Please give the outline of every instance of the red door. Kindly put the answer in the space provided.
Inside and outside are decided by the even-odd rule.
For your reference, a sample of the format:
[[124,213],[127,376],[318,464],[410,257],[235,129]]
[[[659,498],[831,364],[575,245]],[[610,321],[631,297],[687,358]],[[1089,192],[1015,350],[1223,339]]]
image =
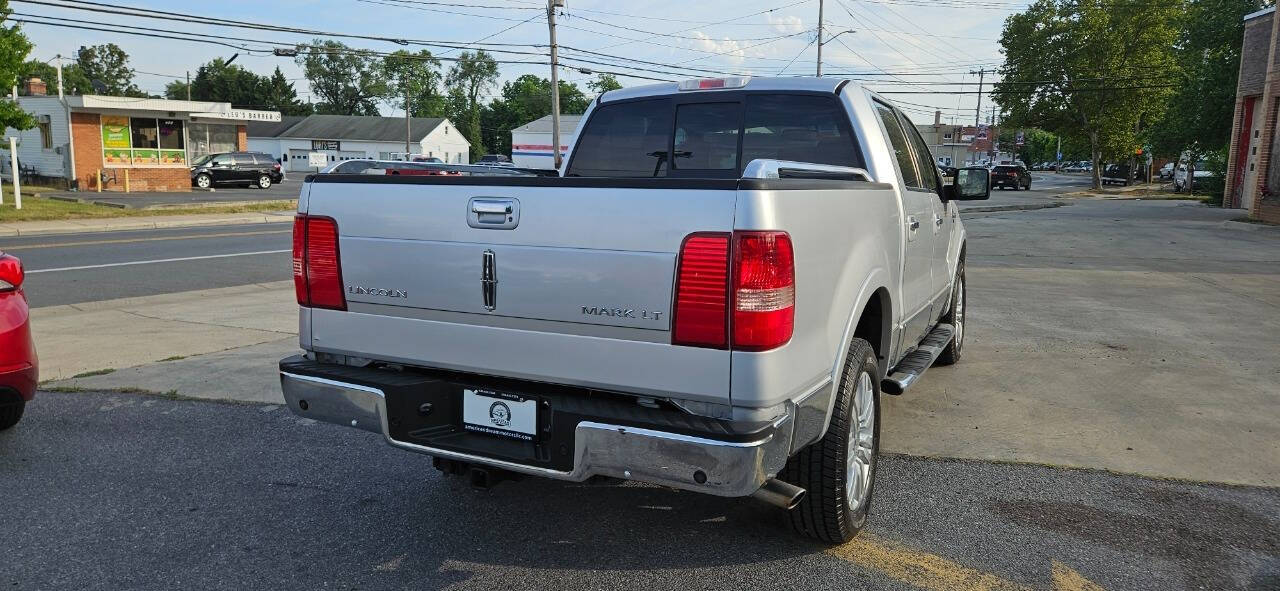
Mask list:
[[1252,139],[1253,113],[1256,97],[1247,97],[1244,102],[1242,114],[1242,119],[1236,143],[1238,148],[1235,158],[1236,167],[1230,206],[1235,207],[1240,206],[1251,141]]

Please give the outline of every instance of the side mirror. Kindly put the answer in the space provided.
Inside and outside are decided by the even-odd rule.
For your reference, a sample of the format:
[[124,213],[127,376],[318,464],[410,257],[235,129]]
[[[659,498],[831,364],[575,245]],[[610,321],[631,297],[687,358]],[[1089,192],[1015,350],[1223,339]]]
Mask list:
[[991,190],[990,183],[990,170],[984,167],[967,167],[956,170],[954,181],[950,184],[944,186],[943,196],[948,200],[989,200]]

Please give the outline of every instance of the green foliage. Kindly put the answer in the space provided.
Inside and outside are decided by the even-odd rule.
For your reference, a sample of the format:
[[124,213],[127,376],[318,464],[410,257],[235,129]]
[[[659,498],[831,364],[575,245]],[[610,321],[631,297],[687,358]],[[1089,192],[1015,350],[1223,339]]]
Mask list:
[[113,96],[146,97],[146,93],[142,92],[133,82],[133,71],[129,64],[129,56],[123,49],[113,43],[102,45],[82,47],[77,51],[76,64],[92,86],[94,82],[101,84],[101,89],[94,88],[93,93]]
[[449,91],[446,101],[446,110],[450,118],[471,144],[471,160],[476,161],[487,152],[481,130],[481,109],[479,101],[481,95],[496,84],[499,75],[497,62],[483,50],[479,50],[474,53],[463,51],[444,79]]
[[1173,158],[1187,151],[1194,160],[1229,146],[1243,37],[1243,16],[1262,7],[1258,0],[1190,0],[1177,21],[1180,30],[1175,51],[1177,65],[1184,79],[1169,97],[1164,115],[1152,128],[1150,138],[1154,152],[1162,156]]
[[[30,60],[23,63],[18,76],[20,94],[26,94],[26,90],[22,86],[22,82],[32,78],[39,78],[48,84],[48,94],[57,95],[57,71],[54,65],[38,60]],[[65,95],[95,94],[88,78],[78,64],[72,63],[64,63],[63,70],[63,90]]]
[[[511,149],[510,129],[551,114],[551,85],[549,80],[529,73],[503,85],[502,95],[491,102],[482,112],[482,127],[485,144],[495,152],[509,154]],[[559,81],[561,114],[580,114],[585,112],[591,101],[575,84]],[[568,139],[562,137],[562,142]]]
[[[1037,0],[1025,11],[1007,17],[1000,42],[1007,59],[1000,69],[1001,81],[995,84],[992,95],[1004,112],[1004,120],[1013,126],[1034,127],[1088,139],[1090,158],[1099,165],[1104,156],[1130,154],[1139,144],[1139,132],[1143,123],[1154,120],[1162,113],[1171,82],[1167,75],[1175,69],[1172,47],[1177,34],[1174,24],[1184,1],[1172,0],[1136,9],[1129,5],[1101,0]],[[1095,166],[1094,186],[1100,186],[1100,166]]]
[[397,51],[384,58],[382,65],[383,72],[387,82],[387,93],[384,98],[385,102],[394,107],[404,107],[407,95],[410,113],[415,117],[438,117],[443,115],[445,108],[445,100],[439,91],[442,76],[440,72],[440,62],[426,49],[414,53],[404,50]]
[[165,98],[171,100],[187,100],[190,86],[187,82],[180,80],[175,80],[165,84],[164,95]]
[[600,73],[595,80],[587,82],[587,87],[592,91],[598,95],[611,90],[621,89],[622,86],[614,75]]
[[[260,76],[238,65],[229,65],[219,57],[199,67],[191,83],[191,100],[226,102],[238,107],[259,109],[278,110],[284,115],[308,114],[309,108],[299,101],[292,83],[287,80],[278,66],[271,76]],[[175,80],[166,86],[165,94],[167,98],[186,100],[186,83]]]
[[[16,25],[8,27],[0,25],[0,82],[11,88],[16,82],[32,45]],[[0,101],[0,126],[22,129],[28,129],[34,126],[35,121],[29,114],[20,109],[16,103],[11,101]],[[7,0],[0,0],[0,18],[7,18],[10,12]]]
[[379,116],[377,102],[387,94],[387,85],[383,77],[382,63],[372,51],[351,48],[340,42],[329,40],[315,39],[310,46],[300,47],[297,63],[302,66],[312,90],[322,101],[314,107],[316,112],[326,114],[361,115]]

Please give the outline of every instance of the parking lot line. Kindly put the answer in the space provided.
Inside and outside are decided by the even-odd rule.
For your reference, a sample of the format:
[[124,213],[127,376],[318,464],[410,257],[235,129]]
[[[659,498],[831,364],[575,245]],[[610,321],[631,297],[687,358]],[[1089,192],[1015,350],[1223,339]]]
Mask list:
[[137,261],[78,266],[32,270],[27,270],[25,274],[31,274],[57,272],[114,267],[149,264],[223,258],[273,254],[291,252],[291,249],[279,249],[281,250],[258,251],[252,252],[172,258]]
[[[827,550],[829,554],[858,565],[884,574],[896,580],[930,591],[970,590],[975,591],[1033,591],[1032,587],[1007,580],[996,575],[978,570],[930,553],[865,533],[841,546]],[[1102,587],[1090,581],[1071,568],[1055,560],[1051,565],[1054,591],[1103,591]]]

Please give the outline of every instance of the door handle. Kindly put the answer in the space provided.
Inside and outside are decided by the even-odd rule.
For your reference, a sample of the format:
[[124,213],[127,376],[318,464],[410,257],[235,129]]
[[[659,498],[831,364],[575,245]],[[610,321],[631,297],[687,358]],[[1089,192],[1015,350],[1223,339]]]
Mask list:
[[939,216],[935,216],[935,225],[939,227],[943,225],[943,218]]
[[467,215],[468,225],[473,228],[510,230],[515,228],[519,223],[520,213],[520,203],[518,199],[511,198],[475,197],[469,200]]
[[479,214],[508,214],[512,213],[513,205],[511,201],[493,200],[474,200],[472,203],[472,212]]
[[914,232],[920,228],[920,221],[913,216],[909,216],[908,220],[909,224],[909,229]]

